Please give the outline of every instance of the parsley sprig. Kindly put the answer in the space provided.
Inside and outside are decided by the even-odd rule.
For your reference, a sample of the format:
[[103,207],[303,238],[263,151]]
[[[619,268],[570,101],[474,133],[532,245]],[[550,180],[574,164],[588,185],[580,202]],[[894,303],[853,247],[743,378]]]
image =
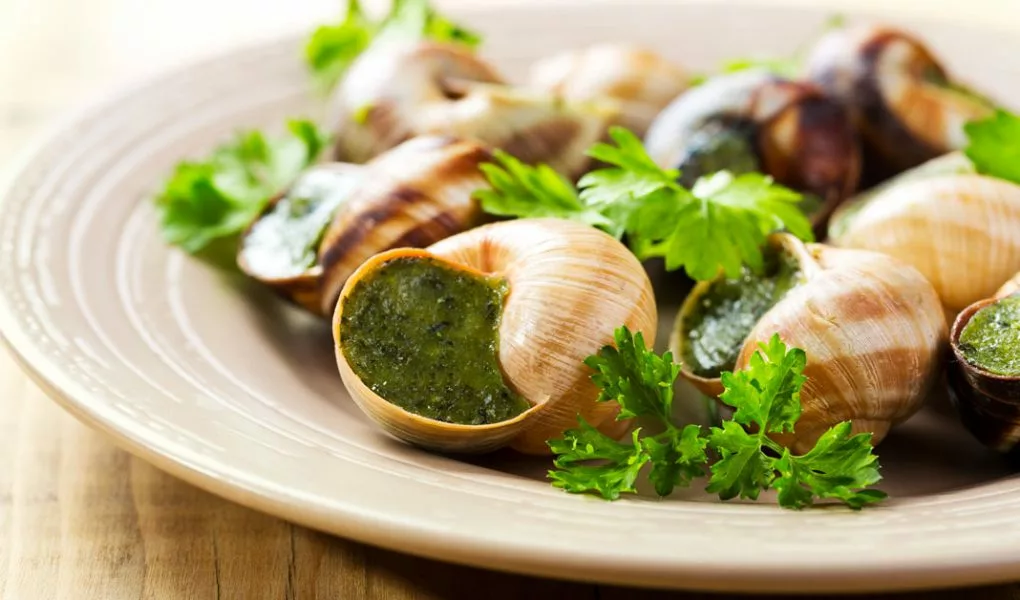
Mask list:
[[838,424],[824,433],[809,452],[797,456],[771,439],[769,433],[792,432],[801,413],[800,391],[805,381],[806,354],[799,348],[788,348],[777,335],[760,345],[746,370],[723,373],[722,380],[725,390],[720,399],[735,410],[732,418],[706,432],[696,423],[680,427],[672,419],[673,385],[680,369],[669,352],[659,356],[647,348],[641,335],[622,327],[615,332],[615,346],[607,346],[585,361],[596,373],[591,377],[601,391],[599,401],[616,401],[621,407],[618,419],[642,417],[662,423],[663,433],[644,436],[641,427],[633,431],[628,444],[604,435],[581,418],[579,428],[566,431],[563,438],[548,442],[556,458],[549,476],[554,485],[572,493],[594,493],[613,501],[625,493],[636,493],[635,484],[646,464],[651,466],[648,476],[658,495],[664,496],[702,476],[708,476],[707,491],[727,500],[738,497],[756,499],[763,490],[776,489],[780,506],[797,509],[811,505],[815,499],[837,499],[855,510],[887,497],[883,492],[869,488],[880,480],[878,458],[873,454],[870,433],[852,435],[849,421]]
[[987,175],[1020,184],[1020,117],[1006,110],[1000,108],[987,118],[967,123],[964,128],[968,141],[963,153],[970,159],[978,173]]
[[160,215],[162,233],[167,242],[178,246],[191,253],[198,253],[215,241],[232,237],[239,233],[260,213],[271,198],[293,182],[300,172],[314,162],[328,142],[327,138],[311,121],[293,120],[288,123],[288,134],[277,138],[271,138],[256,130],[239,131],[232,140],[217,147],[205,159],[184,161],[178,164],[155,198],[155,203]]
[[542,165],[529,167],[503,154],[497,158],[500,164],[484,169],[492,189],[478,192],[483,210],[499,216],[533,217],[552,216],[581,221],[598,227],[618,237],[626,236],[629,246],[641,260],[662,256],[668,270],[684,269],[695,280],[711,280],[721,272],[736,278],[744,264],[756,270],[763,265],[762,249],[769,234],[784,228],[804,240],[813,239],[810,223],[798,206],[803,196],[758,173],[735,175],[724,171],[700,178],[690,190],[679,184],[679,170],[660,168],[648,155],[638,137],[623,127],[612,127],[609,133],[614,144],[600,143],[590,148],[589,155],[607,165],[580,178],[578,193],[569,182]]
[[481,37],[476,33],[453,22],[436,11],[427,0],[393,0],[389,14],[379,22],[373,21],[364,11],[359,0],[347,0],[347,6],[343,20],[337,23],[320,26],[312,33],[305,46],[305,59],[313,75],[321,87],[328,90],[338,81],[353,61],[373,44],[381,44],[396,40],[431,39],[437,41],[459,44],[472,48],[481,43]]

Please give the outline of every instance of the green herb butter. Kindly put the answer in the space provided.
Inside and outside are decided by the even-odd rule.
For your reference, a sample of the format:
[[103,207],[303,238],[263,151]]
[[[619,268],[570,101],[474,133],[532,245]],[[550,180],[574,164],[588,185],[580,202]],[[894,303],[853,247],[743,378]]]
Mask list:
[[746,337],[760,318],[802,280],[800,272],[793,258],[782,252],[774,250],[765,253],[765,269],[758,275],[745,267],[740,277],[733,279],[721,279],[713,282],[694,308],[681,323],[684,342],[682,360],[693,373],[705,377],[717,377],[723,371],[733,369]]
[[525,411],[530,405],[506,385],[498,361],[498,332],[507,285],[503,281],[480,277],[448,266],[440,261],[424,257],[405,257],[387,262],[358,282],[345,300],[340,326],[342,349],[354,372],[380,397],[410,412],[429,418],[458,424],[479,425],[508,420]]
[[254,224],[245,239],[242,252],[250,270],[268,278],[286,278],[300,275],[315,265],[318,259],[318,247],[326,230],[340,206],[346,201],[355,185],[360,181],[360,175],[353,171],[325,167],[307,171],[273,207]]
[[991,373],[1004,376],[1020,376],[1020,295],[1013,295],[983,307],[975,313],[964,327],[959,337],[958,348],[968,362]]
[[699,178],[723,170],[729,171],[735,175],[760,171],[761,167],[753,142],[752,127],[750,123],[734,120],[714,119],[707,122],[692,133],[677,166],[681,170],[680,183],[686,187],[691,188]]

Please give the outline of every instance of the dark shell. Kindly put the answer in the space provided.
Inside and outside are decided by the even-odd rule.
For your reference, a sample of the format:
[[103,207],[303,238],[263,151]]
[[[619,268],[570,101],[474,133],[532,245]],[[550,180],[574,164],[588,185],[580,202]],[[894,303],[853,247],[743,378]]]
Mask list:
[[808,59],[808,77],[850,107],[864,143],[867,186],[960,147],[963,142],[961,123],[987,115],[993,105],[990,101],[954,83],[942,64],[921,41],[901,30],[877,26],[862,26],[834,30],[822,37]]
[[1020,378],[1002,376],[988,372],[968,362],[958,347],[959,338],[964,327],[978,310],[996,301],[1000,298],[991,298],[974,303],[959,314],[953,324],[950,338],[952,353],[950,357],[946,376],[951,398],[965,427],[983,444],[1001,453],[1006,454],[1013,460],[1020,460]]
[[[269,285],[286,297],[314,313],[324,316],[331,315],[343,284],[364,260],[383,251],[400,247],[424,247],[482,223],[485,218],[472,194],[487,184],[478,166],[493,159],[489,151],[475,142],[440,136],[426,136],[411,139],[361,166],[343,164],[321,165],[312,169],[358,169],[360,179],[347,193],[347,198],[333,215],[318,244],[315,264],[303,273],[288,277],[267,277],[245,259],[245,243],[254,223],[243,238],[237,262],[247,274]],[[258,218],[265,218],[271,207]]]
[[683,184],[691,185],[699,176],[723,169],[737,173],[759,171],[771,176],[778,182],[817,199],[819,205],[810,216],[819,230],[836,206],[856,191],[860,172],[860,150],[850,114],[844,106],[828,96],[814,84],[787,80],[763,71],[745,71],[716,77],[680,96],[662,112],[650,129],[645,141],[650,155],[660,166],[680,169]]

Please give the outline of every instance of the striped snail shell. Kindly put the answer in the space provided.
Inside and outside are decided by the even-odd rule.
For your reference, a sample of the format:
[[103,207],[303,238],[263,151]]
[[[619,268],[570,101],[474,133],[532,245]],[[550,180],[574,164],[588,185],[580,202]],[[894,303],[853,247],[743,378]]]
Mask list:
[[735,173],[758,171],[771,176],[778,182],[811,196],[815,206],[808,208],[813,224],[820,226],[838,204],[857,189],[861,156],[848,110],[812,84],[787,80],[761,70],[748,70],[714,77],[677,97],[655,120],[647,133],[645,144],[650,156],[663,168],[680,168],[683,184],[690,186],[701,176],[725,169]]
[[705,352],[711,349],[711,339],[703,341],[697,337],[701,317],[712,305],[738,311],[726,318],[743,323],[735,347],[726,348],[726,362],[721,370],[744,369],[759,346],[777,333],[786,344],[804,349],[807,357],[806,382],[801,392],[802,414],[793,433],[775,434],[775,440],[798,452],[808,451],[825,431],[841,421],[851,421],[853,432],[872,432],[872,443],[879,444],[890,428],[918,411],[938,376],[947,341],[947,329],[936,292],[922,275],[907,265],[879,253],[831,248],[821,244],[805,244],[789,234],[775,234],[769,239],[773,250],[792,268],[792,285],[783,293],[774,294],[770,302],[757,303],[759,315],[740,311],[743,303],[754,303],[753,288],[740,284],[738,296],[725,296],[734,285],[724,279],[699,283],[685,301],[678,316],[671,345],[676,357],[683,361],[682,376],[706,395],[717,396],[723,391],[718,370],[696,372]]
[[366,164],[329,163],[312,167],[300,176],[295,184],[270,204],[243,234],[237,261],[242,271],[316,314],[330,316],[343,283],[362,262],[378,252],[397,247],[423,247],[483,222],[484,216],[472,193],[488,184],[478,166],[493,159],[488,151],[476,143],[447,137],[419,137],[403,143]]
[[642,137],[657,115],[675,98],[687,89],[690,79],[687,73],[662,56],[646,48],[621,43],[602,43],[583,48],[562,52],[536,62],[531,68],[528,79],[529,85],[539,89],[547,90],[569,101],[587,101],[610,98],[620,103],[620,115],[616,122]]
[[991,296],[1000,285],[1020,269],[1020,186],[1004,180],[976,173],[972,164],[961,153],[951,153],[906,172],[877,189],[868,192],[843,204],[830,220],[829,241],[835,246],[883,252],[916,268],[935,286],[951,320],[958,312],[974,302]]
[[966,122],[989,115],[994,107],[993,102],[956,82],[938,59],[922,41],[906,32],[890,27],[870,25],[857,25],[830,31],[818,43],[808,59],[807,76],[851,108],[868,154],[866,161],[877,179],[882,179],[963,146],[967,142],[962,128]]
[[503,150],[527,163],[543,162],[568,177],[576,178],[586,170],[591,161],[586,152],[590,146],[601,139],[619,110],[612,101],[573,102],[550,93],[511,87],[493,67],[463,47],[432,42],[420,42],[415,44],[384,45],[371,49],[357,58],[333,93],[328,121],[336,136],[335,156],[337,160],[360,163],[414,136],[427,135],[452,135]]
[[[620,410],[614,402],[597,402],[599,393],[583,360],[614,340],[614,330],[621,325],[643,334],[650,344],[656,332],[657,314],[651,282],[637,258],[614,237],[584,224],[554,219],[523,219],[489,224],[451,237],[422,250],[400,249],[379,254],[360,266],[344,285],[333,321],[337,363],[345,385],[359,407],[387,432],[412,444],[441,452],[480,453],[507,446],[528,454],[549,454],[546,441],[577,425],[578,416],[610,435],[619,436],[630,423],[614,419]],[[347,339],[358,325],[348,312],[363,282],[385,270],[396,260],[435,260],[445,267],[477,277],[495,278],[507,286],[498,324],[498,348],[493,349],[506,385],[526,401],[527,409],[511,418],[483,424],[462,424],[419,415],[380,396],[356,369],[348,354],[355,345]],[[387,351],[387,361],[397,361],[400,355],[435,351],[411,340]],[[372,304],[381,319],[408,323],[388,302]],[[456,379],[461,361],[449,360],[444,375]],[[401,289],[411,289],[410,279]],[[403,327],[418,327],[412,322]]]

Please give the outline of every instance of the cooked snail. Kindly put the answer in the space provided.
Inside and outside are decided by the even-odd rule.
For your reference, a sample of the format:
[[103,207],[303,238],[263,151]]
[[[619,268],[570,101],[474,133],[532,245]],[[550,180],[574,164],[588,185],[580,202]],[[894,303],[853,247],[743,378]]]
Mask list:
[[575,177],[581,174],[590,162],[585,153],[592,144],[602,138],[611,120],[617,113],[614,102],[580,103],[565,101],[558,96],[510,87],[492,67],[463,48],[427,42],[408,45],[384,45],[359,56],[333,94],[329,121],[337,139],[334,153],[337,160],[360,163],[414,136],[433,134],[453,135],[504,150],[527,163],[544,162],[565,175]]
[[546,441],[577,425],[578,414],[610,435],[619,435],[629,423],[615,420],[619,408],[613,403],[596,402],[598,391],[583,360],[613,340],[614,329],[622,323],[653,341],[658,320],[651,284],[639,261],[617,239],[586,225],[554,219],[526,219],[489,224],[451,237],[426,249],[399,249],[378,254],[360,266],[343,287],[333,320],[337,363],[345,385],[360,408],[394,437],[429,449],[460,453],[486,452],[507,445],[527,454],[549,454]]
[[868,157],[865,162],[876,170],[875,177],[881,179],[963,146],[965,142],[963,126],[966,122],[986,116],[994,109],[993,103],[958,84],[928,48],[919,40],[905,32],[888,27],[863,25],[838,29],[828,33],[818,43],[808,60],[808,77],[851,107],[864,142]]
[[831,248],[820,244],[804,244],[789,234],[772,235],[765,269],[761,275],[746,271],[742,278],[699,283],[685,300],[675,325],[671,347],[683,366],[682,376],[704,393],[714,397],[722,392],[720,372],[746,367],[759,344],[778,332],[786,344],[805,349],[808,359],[801,399],[803,411],[794,433],[775,435],[777,441],[800,453],[810,449],[821,434],[836,423],[850,420],[854,432],[873,432],[873,443],[879,443],[891,427],[918,411],[938,374],[947,338],[947,328],[936,293],[920,273],[905,264],[879,253]]
[[913,266],[932,283],[951,317],[968,305],[992,295],[999,286],[1020,269],[1020,186],[993,177],[976,174],[973,165],[961,154],[953,153],[929,162],[841,206],[830,221],[829,238],[834,245],[882,252]]
[[362,166],[343,163],[323,164],[308,169],[291,188],[274,200],[243,234],[237,261],[243,272],[269,285],[314,313],[331,316],[338,294],[346,279],[364,260],[381,251],[397,247],[422,247],[481,223],[484,216],[471,194],[487,184],[478,167],[492,156],[476,143],[441,137],[421,137],[406,142]]
[[1016,446],[1020,440],[1020,294],[1016,288],[1020,279],[1019,273],[992,297],[974,303],[961,312],[956,319],[951,330],[951,345],[953,353],[947,372],[950,394],[964,424],[980,442],[1015,459],[1020,459],[1020,449]]
[[658,54],[647,49],[630,45],[606,43],[553,55],[532,65],[529,80],[529,85],[552,92],[569,101],[586,101],[611,98],[619,102],[621,113],[617,123],[642,137],[659,112],[688,87],[689,77],[684,71]]
[[718,76],[682,94],[665,109],[650,127],[645,142],[649,154],[660,166],[680,169],[683,182],[689,186],[700,176],[724,169],[737,173],[759,171],[772,176],[776,181],[806,194],[814,206],[805,206],[815,224],[823,223],[837,204],[856,190],[860,167],[859,149],[847,110],[811,84],[784,80],[763,71],[752,70]]

